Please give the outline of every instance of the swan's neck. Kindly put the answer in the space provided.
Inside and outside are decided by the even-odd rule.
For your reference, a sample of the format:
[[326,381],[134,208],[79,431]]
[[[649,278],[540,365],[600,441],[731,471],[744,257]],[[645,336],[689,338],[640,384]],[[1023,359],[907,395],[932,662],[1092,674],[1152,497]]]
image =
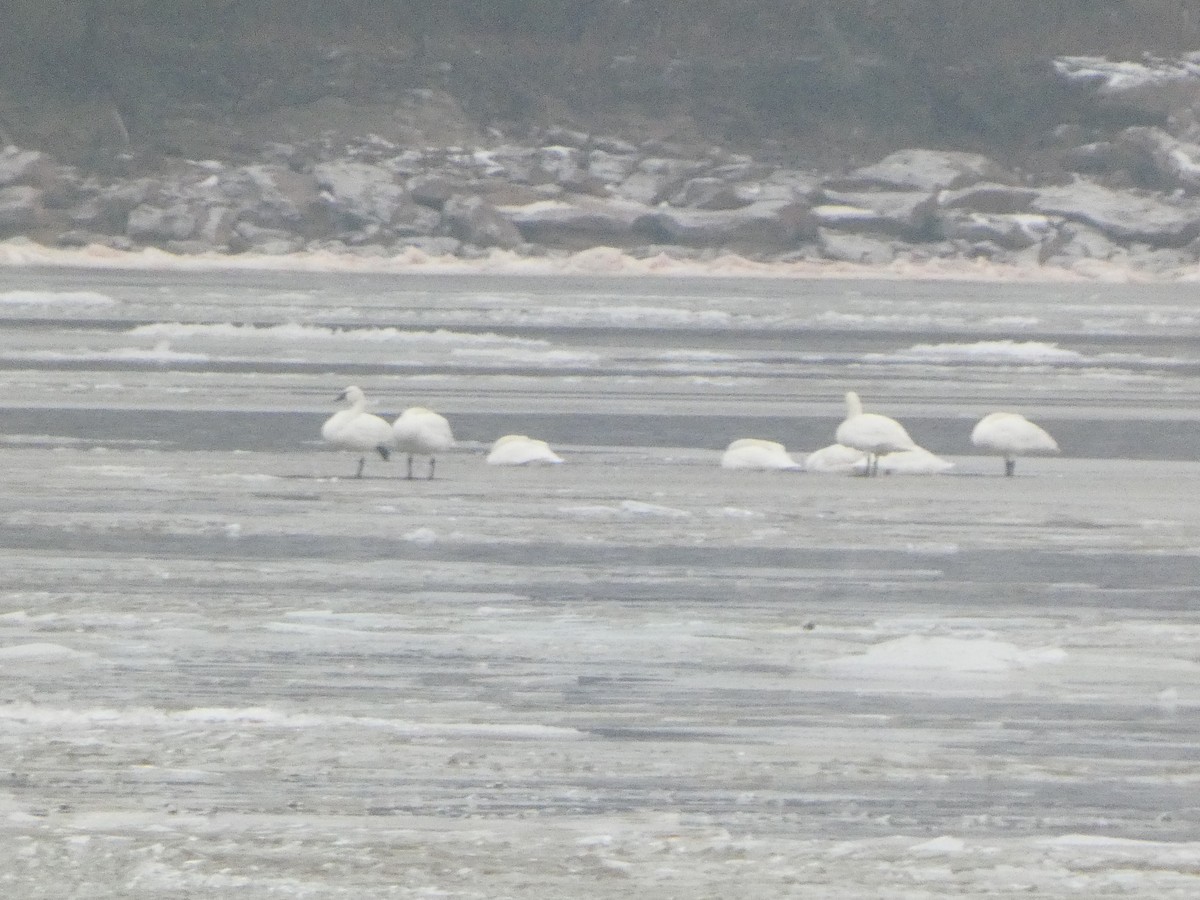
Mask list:
[[848,391],[845,396],[846,409],[848,418],[861,415],[863,410],[860,399],[855,391]]

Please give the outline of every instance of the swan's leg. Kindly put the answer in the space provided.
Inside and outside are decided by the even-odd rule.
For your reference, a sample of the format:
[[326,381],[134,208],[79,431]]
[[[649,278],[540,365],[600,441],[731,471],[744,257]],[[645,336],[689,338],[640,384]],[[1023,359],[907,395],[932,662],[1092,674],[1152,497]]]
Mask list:
[[429,469],[428,480],[433,480],[435,472],[435,457],[431,455]]
[[1015,472],[1016,459],[1012,457],[1006,457],[1005,462],[1005,475],[1009,477],[1013,476]]
[[377,451],[384,461],[388,461],[390,458],[390,449],[385,445],[381,444],[376,447]]
[[357,478],[361,478],[365,464],[365,456],[360,458],[355,477]]
[[413,455],[408,453],[407,460],[407,479],[412,481],[413,477]]

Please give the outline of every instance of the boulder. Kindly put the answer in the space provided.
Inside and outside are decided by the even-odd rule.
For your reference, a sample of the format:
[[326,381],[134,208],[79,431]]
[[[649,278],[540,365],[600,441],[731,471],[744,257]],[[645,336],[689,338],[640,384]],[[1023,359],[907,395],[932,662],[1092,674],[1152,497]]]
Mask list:
[[817,244],[821,253],[825,258],[838,261],[877,265],[889,263],[895,259],[896,251],[894,243],[883,238],[857,234],[849,234],[826,229],[819,229]]
[[816,237],[815,223],[806,204],[784,201],[763,201],[733,210],[708,210],[661,208],[640,217],[635,224],[636,231],[650,240],[663,243],[705,247],[764,248],[786,248]]
[[41,199],[42,193],[38,188],[26,185],[19,185],[0,188],[0,236],[8,236],[21,233],[40,224],[43,214]]
[[928,240],[933,238],[937,206],[935,194],[923,192],[880,191],[855,193],[824,190],[822,196],[825,202],[813,208],[812,212],[819,226],[849,231],[891,234],[910,240]]
[[701,177],[688,180],[668,199],[672,206],[689,207],[705,210],[727,210],[741,208],[753,202],[753,198],[746,195],[746,192],[739,190],[740,186],[718,177]]
[[400,251],[404,249],[411,248],[433,257],[444,256],[453,256],[458,254],[463,245],[457,238],[446,236],[419,236],[406,238],[397,242],[396,250]]
[[[528,185],[554,183],[553,171],[557,171],[558,161],[552,158],[549,167],[543,166],[544,153],[543,149],[509,145],[504,145],[488,151],[491,172],[494,177],[501,177],[509,183]],[[452,175],[445,167],[433,166],[429,169],[428,174]],[[557,150],[550,153],[550,157],[556,156]]]
[[834,190],[865,191],[916,191],[931,192],[939,190],[960,188],[983,181],[1006,182],[1014,180],[1010,174],[988,157],[978,154],[955,151],[942,151],[919,149],[907,149],[891,154],[874,164],[854,170],[848,174],[828,180],[826,186]]
[[966,188],[942,191],[937,196],[938,206],[944,210],[967,210],[984,214],[1011,214],[1020,213],[1028,210],[1037,194],[1036,190],[1031,188],[983,182]]
[[1088,142],[1065,148],[1060,155],[1060,164],[1068,171],[1079,173],[1110,173],[1125,170],[1131,170],[1137,166],[1141,151],[1131,152],[1130,148],[1113,141],[1104,140]]
[[296,172],[284,166],[266,164],[247,166],[224,173],[220,180],[221,202],[227,202],[240,210],[239,218],[262,228],[296,232],[308,234],[325,229],[327,201],[322,199],[321,190],[315,175]]
[[590,137],[587,133],[562,126],[549,126],[543,134],[543,139],[549,144],[578,149],[584,148],[588,145]]
[[1200,144],[1178,139],[1159,128],[1149,127],[1132,127],[1124,130],[1119,136],[1116,144],[1122,154],[1141,181],[1161,190],[1170,191],[1181,188],[1192,193],[1200,190]]
[[461,179],[439,173],[428,173],[410,178],[406,184],[406,188],[414,201],[423,205],[440,210],[453,195],[463,193],[465,189],[465,182]]
[[638,149],[636,145],[630,142],[614,136],[597,136],[592,139],[591,146],[596,149],[604,151],[608,153],[622,155],[633,155],[637,153]]
[[1126,248],[1114,242],[1105,234],[1094,228],[1076,223],[1064,223],[1049,240],[1043,243],[1039,251],[1039,261],[1065,267],[1071,267],[1082,260],[1100,260],[1105,261],[1123,257],[1128,253]]
[[239,210],[227,205],[211,205],[201,209],[196,235],[196,239],[206,242],[210,249],[226,246],[230,240]]
[[627,246],[633,237],[633,226],[638,219],[647,213],[648,208],[641,204],[572,195],[563,199],[543,201],[516,206],[506,206],[500,208],[505,217],[516,226],[527,241],[576,249],[598,245]]
[[76,169],[69,166],[54,166],[40,181],[39,185],[43,191],[42,203],[46,208],[68,210],[87,199],[94,189],[94,185],[87,185]]
[[564,187],[571,189],[588,179],[585,156],[579,149],[560,145],[553,145],[539,148],[535,155],[536,169],[533,178],[537,181],[549,181]]
[[607,185],[619,183],[628,178],[636,170],[638,163],[637,155],[631,154],[619,154],[597,149],[593,149],[587,154],[586,161],[587,172],[590,176]]
[[745,182],[738,186],[739,193],[755,201],[764,200],[799,200],[812,203],[819,195],[823,178],[815,173],[799,170],[782,168],[764,174],[754,180]]
[[365,230],[370,226],[388,226],[398,219],[411,220],[416,213],[412,208],[415,204],[401,185],[397,184],[391,172],[383,167],[364,163],[341,162],[320,164],[314,167],[313,174],[325,197],[337,227],[350,230]]
[[235,252],[252,252],[273,255],[300,251],[304,246],[304,239],[295,233],[281,229],[260,227],[248,221],[239,221],[233,228],[228,240],[229,249]]
[[1175,111],[1194,109],[1200,100],[1200,53],[1192,53],[1172,59],[1146,55],[1135,61],[1126,60],[1112,61],[1103,57],[1087,56],[1064,56],[1053,59],[1053,71],[1057,77],[1076,89],[1101,115],[1106,123],[1144,124],[1165,123]]
[[694,160],[678,158],[652,157],[641,161],[635,170],[621,183],[611,186],[612,193],[619,198],[649,205],[659,203],[681,186],[684,181],[698,174],[705,168],[705,164]]
[[966,241],[971,244],[987,242],[1007,250],[1020,250],[1042,242],[1054,234],[1055,222],[1050,217],[1033,214],[992,214],[958,210],[954,210],[941,215],[940,230],[945,239]]
[[1117,242],[1144,242],[1154,247],[1178,247],[1186,244],[1200,235],[1200,210],[1193,204],[1172,203],[1165,199],[1127,190],[1113,190],[1082,178],[1069,185],[1042,189],[1032,205],[1034,211],[1090,225]]
[[460,196],[451,197],[443,206],[442,219],[445,226],[457,240],[480,247],[498,247],[512,250],[524,241],[521,231],[494,207],[478,196]]
[[136,207],[147,202],[157,194],[159,185],[150,179],[138,179],[131,181],[124,181],[98,189],[93,196],[85,198],[81,203],[69,211],[68,219],[81,229],[99,233],[124,233],[130,212]]
[[201,221],[201,210],[183,200],[164,205],[140,204],[129,213],[125,231],[128,237],[140,243],[161,244],[171,241],[184,241],[193,237],[198,231]]
[[36,150],[22,150],[12,145],[0,150],[0,187],[15,185],[27,185],[43,187],[48,179],[52,177],[56,167],[51,159],[46,154]]
[[1193,271],[1197,262],[1197,255],[1189,248],[1171,248],[1149,249],[1134,247],[1123,262],[1130,267],[1154,275],[1174,275],[1184,271]]

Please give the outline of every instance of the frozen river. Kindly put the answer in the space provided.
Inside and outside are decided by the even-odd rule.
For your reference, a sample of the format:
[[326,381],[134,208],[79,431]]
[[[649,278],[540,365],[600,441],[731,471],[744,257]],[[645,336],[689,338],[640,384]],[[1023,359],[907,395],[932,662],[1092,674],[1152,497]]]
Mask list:
[[[192,272],[98,271],[0,268],[0,888],[10,897],[905,898],[989,896],[1193,898],[1200,895],[1200,310],[1196,286]],[[721,470],[721,449],[740,436],[782,440],[797,459],[833,441],[846,389],[905,424],[918,442],[956,465],[946,476],[857,477]],[[450,418],[460,442],[431,482],[403,480],[403,461],[368,459],[365,479],[351,479],[358,458],[323,447],[318,432],[346,385],[359,383],[388,418],[410,405],[430,405]],[[1061,457],[1021,459],[1014,479],[968,443],[976,419],[1016,407],[1058,437]],[[555,468],[487,467],[488,444],[509,431],[547,438],[567,462]]]

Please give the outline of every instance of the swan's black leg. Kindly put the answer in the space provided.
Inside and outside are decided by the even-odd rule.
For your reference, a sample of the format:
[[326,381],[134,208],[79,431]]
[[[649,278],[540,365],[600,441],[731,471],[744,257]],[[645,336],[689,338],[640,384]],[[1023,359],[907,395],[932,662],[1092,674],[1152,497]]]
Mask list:
[[1009,477],[1013,476],[1015,472],[1015,468],[1016,460],[1013,458],[1006,458],[1005,463],[1005,475]]
[[435,472],[435,457],[431,455],[429,469],[428,480],[433,480]]
[[365,456],[360,458],[355,477],[361,479],[365,464]]

